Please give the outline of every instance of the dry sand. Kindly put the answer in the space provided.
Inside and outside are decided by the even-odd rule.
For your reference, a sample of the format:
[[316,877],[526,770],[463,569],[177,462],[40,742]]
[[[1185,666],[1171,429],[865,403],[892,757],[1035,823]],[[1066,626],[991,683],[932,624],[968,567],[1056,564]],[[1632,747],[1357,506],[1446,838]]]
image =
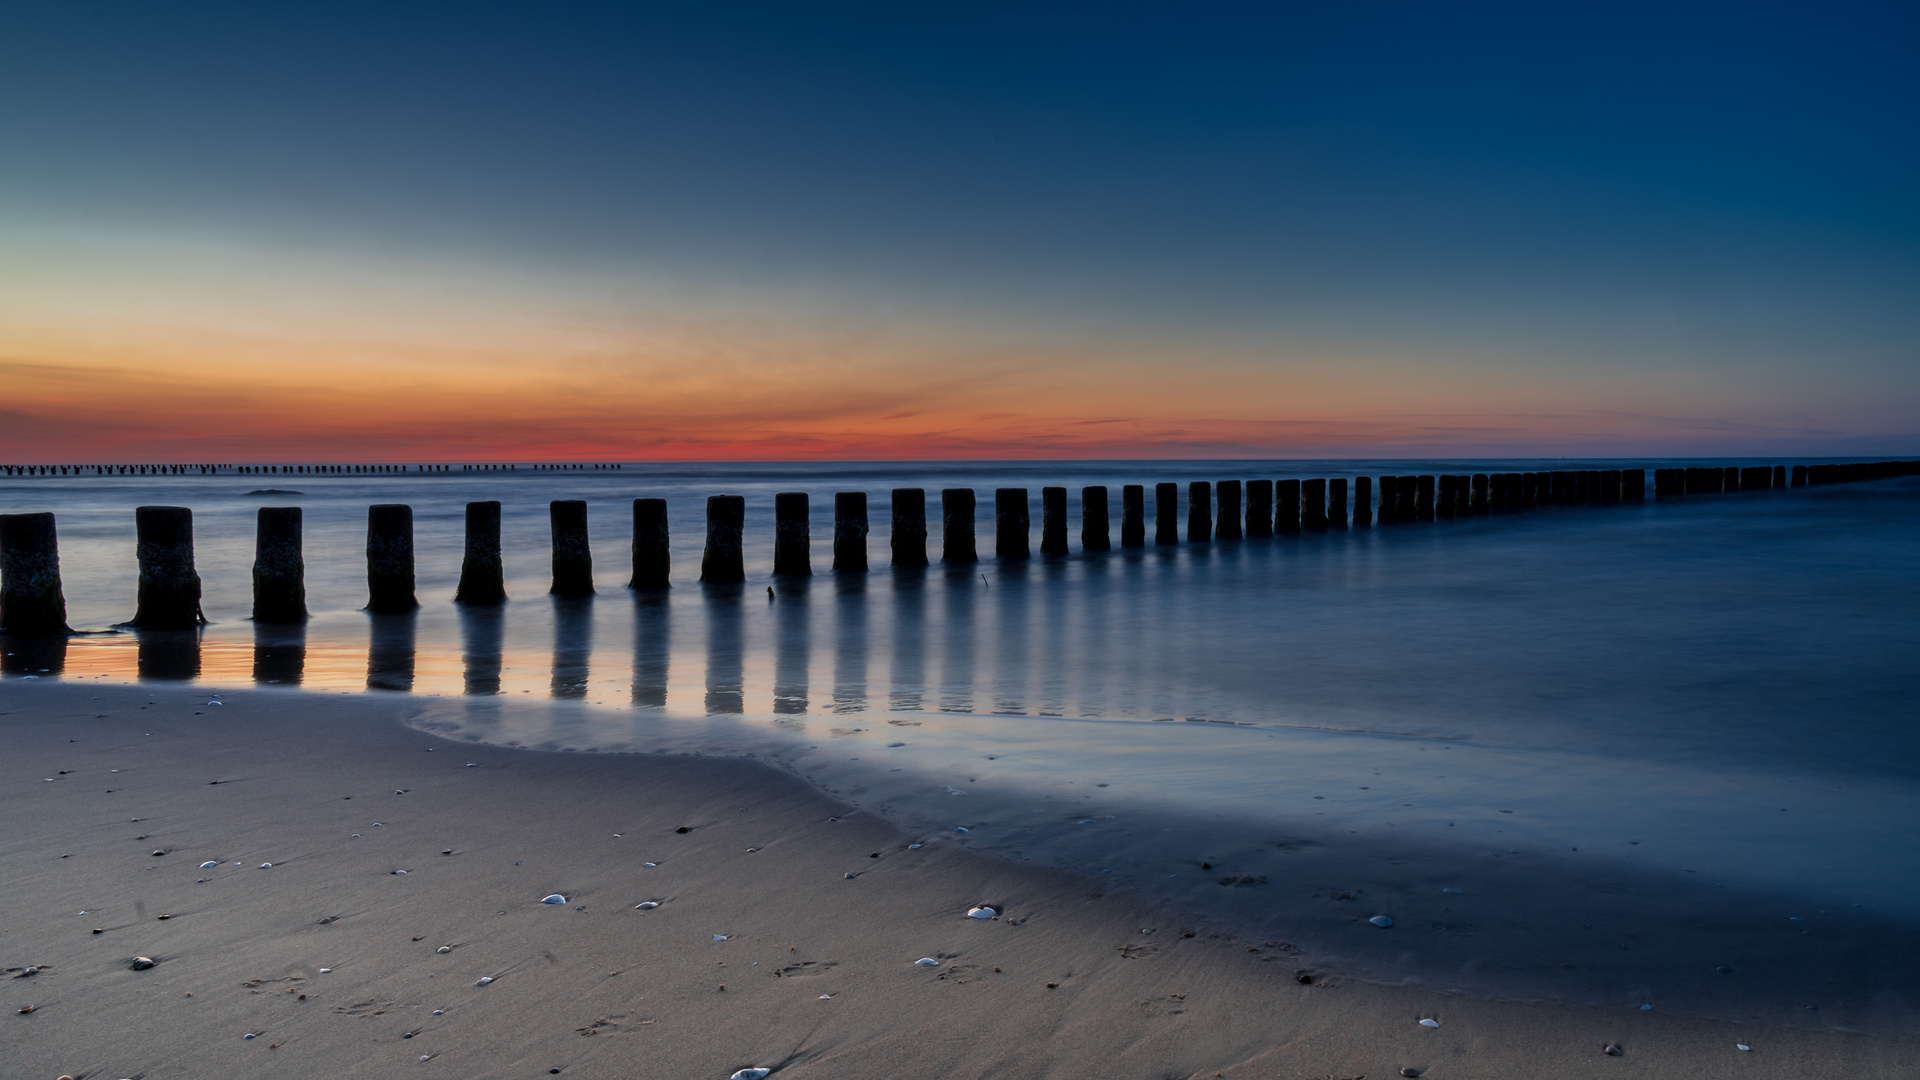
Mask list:
[[[210,706],[204,691],[178,684],[139,687],[11,681],[0,685],[1,967],[42,971],[4,981],[0,1074],[10,1078],[449,1076],[715,1078],[758,1065],[781,1077],[1393,1078],[1409,1068],[1434,1078],[1920,1076],[1920,1038],[1517,1003],[1313,974],[1290,946],[1197,933],[1077,875],[1003,861],[934,840],[919,850],[883,820],[845,808],[796,779],[750,761],[539,752],[456,745],[399,724],[403,699],[249,690]],[[1005,912],[992,922],[964,917],[981,902]]]

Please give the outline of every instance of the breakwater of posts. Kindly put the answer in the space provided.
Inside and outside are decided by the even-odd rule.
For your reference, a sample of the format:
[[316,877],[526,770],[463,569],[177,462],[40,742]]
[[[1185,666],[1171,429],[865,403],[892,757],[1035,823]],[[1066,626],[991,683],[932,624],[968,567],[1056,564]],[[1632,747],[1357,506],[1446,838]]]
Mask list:
[[[1601,507],[1668,499],[1867,481],[1920,474],[1920,461],[1884,461],[1843,464],[1691,466],[1654,469],[1650,492],[1644,468],[1249,479],[1156,484],[1153,545],[1227,543],[1354,529],[1389,528],[1520,513],[1546,507]],[[52,512],[0,514],[0,632],[20,636],[69,634]],[[191,508],[150,506],[138,509],[138,593],[127,626],[190,627],[201,623]],[[196,470],[221,470],[223,475],[356,476],[619,470],[619,463],[564,465],[5,466],[7,476],[204,475]],[[254,619],[269,624],[305,619],[301,512],[296,507],[262,507],[257,522]],[[367,611],[407,611],[415,607],[411,508],[403,504],[370,505],[366,517]],[[456,603],[481,608],[505,602],[499,502],[468,503],[465,551]],[[717,494],[708,500],[705,522],[681,524],[706,532],[699,580],[720,586],[745,581],[746,534],[743,497]],[[551,505],[553,596],[579,598],[595,592],[586,501],[558,500]],[[665,588],[670,582],[669,521],[663,499],[633,498],[629,589]],[[929,565],[927,488],[901,487],[887,493],[892,565],[905,567]],[[775,497],[774,577],[811,577],[808,492],[786,492]],[[1033,489],[1002,486],[992,491],[994,556],[1003,561],[1033,560]],[[859,573],[867,570],[868,492],[833,492],[833,573]],[[940,562],[977,563],[978,494],[970,487],[939,491],[943,524]],[[1111,497],[1104,485],[1081,488],[1080,545],[1082,552],[1113,551]],[[1066,487],[1041,487],[1039,559],[1071,555]],[[1145,485],[1122,485],[1118,548],[1146,548]]]

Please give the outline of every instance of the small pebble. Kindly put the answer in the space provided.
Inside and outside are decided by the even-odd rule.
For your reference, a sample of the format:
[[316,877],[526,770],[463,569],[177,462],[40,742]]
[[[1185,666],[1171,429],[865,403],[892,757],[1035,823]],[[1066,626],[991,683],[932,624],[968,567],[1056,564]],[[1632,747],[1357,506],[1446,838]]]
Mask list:
[[983,906],[971,908],[966,914],[970,918],[985,920],[991,920],[997,917],[998,912],[991,907]]
[[92,934],[97,935],[105,933],[103,928],[95,928],[92,930]]
[[155,966],[155,961],[147,957],[135,957],[128,965],[131,970],[137,971],[150,969]]
[[444,1010],[434,1010],[431,1015],[437,1016],[444,1015]]
[[544,904],[557,905],[564,905],[568,902],[563,895],[555,893],[544,897],[540,902]]
[[164,857],[167,853],[163,850],[154,850],[149,857]]
[[333,969],[328,967],[318,968],[318,973],[324,974],[327,973],[331,973]]
[[930,957],[924,957],[915,961],[915,965],[924,967],[939,966],[940,961]]
[[658,902],[651,901],[647,901],[636,905],[636,910],[651,910],[660,907]]
[[1644,1004],[1639,1007],[1643,1011],[1651,1011],[1654,1007],[1650,1004]]
[[924,845],[920,843],[915,843],[908,846],[908,850],[920,850]]
[[1603,1052],[1609,1056],[1622,1056],[1623,1052],[1621,1048],[1616,1044],[1609,1043],[1603,1048]]
[[1441,1026],[1437,1020],[1429,1018],[1425,1018],[1418,1021],[1419,1025],[1432,1029],[1436,1029]]
[[273,864],[268,862],[260,864],[259,869],[267,869],[271,868]]
[[201,863],[199,868],[204,869],[217,867],[219,865],[217,861],[209,861]]
[[1751,1048],[1748,1044],[1735,1044],[1738,1050],[1750,1052]]
[[1406,1077],[1416,1077],[1420,1075],[1419,1070],[1412,1067],[1404,1067],[1399,1071],[1401,1076]]
[[716,934],[712,936],[712,941],[717,942],[723,942],[728,940],[728,936]]
[[1369,918],[1368,922],[1376,927],[1387,928],[1393,926],[1393,920],[1389,917],[1382,915]]
[[490,977],[483,977],[474,984],[477,986],[485,986],[494,981],[494,977],[488,976]]
[[248,1033],[243,1036],[243,1041],[257,1038],[259,1033]]
[[449,954],[452,950],[452,946],[441,946],[436,951],[436,953],[442,955]]
[[755,1067],[740,1070],[731,1075],[730,1080],[761,1080],[769,1075],[771,1070],[767,1068]]

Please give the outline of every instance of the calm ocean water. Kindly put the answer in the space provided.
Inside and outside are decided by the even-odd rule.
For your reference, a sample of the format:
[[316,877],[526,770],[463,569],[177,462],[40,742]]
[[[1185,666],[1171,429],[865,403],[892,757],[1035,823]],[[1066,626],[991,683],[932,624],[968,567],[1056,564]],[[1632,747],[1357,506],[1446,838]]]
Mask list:
[[[200,635],[97,634],[48,652],[8,642],[7,678],[144,680],[158,693],[267,692],[283,687],[390,694],[425,728],[486,743],[567,749],[742,753],[773,762],[937,840],[1086,869],[1199,919],[1274,938],[1273,954],[1390,977],[1633,1005],[1658,996],[1711,1012],[1752,1001],[1846,1009],[1839,986],[1900,986],[1881,953],[1920,937],[1920,478],[1596,507],[1248,541],[1081,553],[1078,487],[1109,484],[1117,543],[1121,483],[1569,468],[1567,461],[626,466],[622,471],[390,477],[42,478],[0,480],[0,512],[56,511],[71,623],[104,631],[134,612],[133,506],[152,503],[193,507],[208,626]],[[259,505],[303,506],[311,622],[300,630],[249,623],[254,513]],[[405,617],[365,615],[365,507],[379,501],[414,506],[421,611]],[[509,605],[481,612],[452,606],[466,500],[501,499]],[[547,500],[589,499],[599,597],[549,600]],[[748,587],[710,590],[696,584],[707,494],[747,496]],[[626,591],[631,498],[665,496],[673,529],[674,589],[641,597]],[[812,493],[815,578],[769,584],[774,491]],[[900,573],[888,567],[888,489],[928,488],[932,568]],[[939,566],[938,488],[978,491],[982,563],[954,569]],[[871,573],[831,573],[832,493],[869,492]],[[992,558],[992,488],[1029,487],[1037,557],[1024,564]],[[1073,554],[1038,557],[1040,486],[1070,487]],[[1833,986],[1792,980],[1812,963],[1837,972]],[[299,489],[298,496],[250,496],[260,486]]]

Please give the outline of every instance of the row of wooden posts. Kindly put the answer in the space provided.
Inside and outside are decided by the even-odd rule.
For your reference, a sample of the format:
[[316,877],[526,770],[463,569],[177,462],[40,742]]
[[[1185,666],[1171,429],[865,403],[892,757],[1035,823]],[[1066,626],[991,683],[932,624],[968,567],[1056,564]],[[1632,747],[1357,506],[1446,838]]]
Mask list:
[[[1354,478],[1352,516],[1348,515],[1348,479],[1193,481],[1187,491],[1187,541],[1196,543],[1348,528],[1425,521],[1514,512],[1542,505],[1634,502],[1646,498],[1644,469],[1380,477],[1376,504],[1371,476]],[[54,514],[0,514],[0,631],[24,635],[69,634],[59,568]],[[183,630],[202,624],[200,579],[195,569],[191,509],[146,505],[135,510],[139,577],[134,628]],[[301,508],[263,507],[258,509],[253,618],[267,624],[306,619]],[[1842,482],[1920,473],[1920,462],[1882,462],[1853,465],[1656,469],[1655,495],[1672,496]],[[370,506],[366,549],[370,612],[416,609],[413,514],[408,504]],[[455,602],[483,605],[505,602],[500,501],[477,501],[466,504],[465,551]],[[551,501],[552,596],[577,597],[594,593],[586,501]],[[709,496],[700,581],[721,584],[744,582],[744,496]],[[670,550],[666,500],[633,499],[632,589],[659,589],[669,585]],[[811,575],[810,499],[803,491],[775,495],[774,575]],[[903,567],[928,566],[926,490],[898,487],[891,492],[891,563]],[[833,570],[856,573],[868,569],[868,493],[840,492],[834,495]],[[952,487],[941,491],[943,563],[977,562],[975,490]],[[1002,559],[1030,559],[1030,500],[1025,487],[995,491],[995,554]],[[1088,552],[1112,548],[1107,487],[1090,485],[1081,491],[1081,545]],[[1068,554],[1067,488],[1046,486],[1042,491],[1041,552],[1048,555]],[[1122,548],[1146,545],[1145,486],[1124,485],[1119,540]],[[1155,485],[1155,544],[1178,544],[1179,484]]]

